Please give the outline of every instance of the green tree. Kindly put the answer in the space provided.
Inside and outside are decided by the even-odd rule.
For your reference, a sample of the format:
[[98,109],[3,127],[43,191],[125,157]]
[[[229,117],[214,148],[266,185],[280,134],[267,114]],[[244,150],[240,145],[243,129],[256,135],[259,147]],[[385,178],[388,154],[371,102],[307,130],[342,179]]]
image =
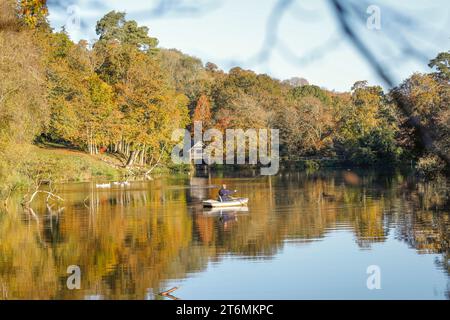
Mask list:
[[398,130],[394,117],[392,117],[389,111],[389,105],[381,87],[377,86],[368,86],[367,81],[358,81],[352,88],[352,94],[350,103],[343,111],[339,120],[339,133],[336,138],[336,144],[338,153],[354,163],[364,165],[370,165],[380,163],[395,163],[402,151],[397,144],[396,137]]
[[431,68],[436,68],[437,70],[437,76],[441,79],[448,82],[450,79],[450,51],[446,52],[442,52],[438,54],[436,58],[432,59],[428,65]]
[[291,97],[294,99],[300,99],[304,97],[310,96],[318,98],[319,100],[325,104],[329,105],[331,102],[331,98],[329,94],[324,90],[317,86],[313,85],[304,85],[302,86],[298,86],[292,89],[290,93]]
[[99,37],[99,44],[116,42],[122,45],[129,45],[134,46],[145,52],[154,52],[154,50],[158,44],[158,39],[148,36],[149,30],[147,26],[138,26],[137,22],[133,20],[125,20],[126,12],[121,12],[111,11],[98,21],[96,27],[96,32]]

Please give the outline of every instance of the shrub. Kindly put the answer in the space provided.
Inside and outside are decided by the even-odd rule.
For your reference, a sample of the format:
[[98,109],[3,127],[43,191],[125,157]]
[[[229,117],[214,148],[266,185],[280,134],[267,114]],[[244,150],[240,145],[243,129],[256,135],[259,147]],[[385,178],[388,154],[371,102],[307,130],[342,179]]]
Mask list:
[[419,174],[420,175],[428,178],[432,178],[437,176],[439,174],[444,171],[445,167],[445,163],[438,157],[434,155],[428,155],[421,157],[418,161],[416,165],[416,169]]

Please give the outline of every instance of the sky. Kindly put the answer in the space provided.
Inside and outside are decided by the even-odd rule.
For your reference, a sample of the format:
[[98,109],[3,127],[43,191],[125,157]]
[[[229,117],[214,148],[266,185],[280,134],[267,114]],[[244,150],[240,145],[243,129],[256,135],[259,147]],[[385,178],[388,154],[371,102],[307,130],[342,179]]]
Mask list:
[[[292,0],[280,16],[278,25],[271,23],[277,16],[273,16],[275,6],[288,0],[107,0],[48,0],[50,25],[58,32],[64,25],[74,42],[83,39],[92,41],[96,39],[95,24],[103,15],[112,10],[127,12],[127,18],[149,27],[151,36],[158,38],[160,47],[178,49],[187,54],[198,57],[204,62],[213,62],[226,71],[236,66],[267,74],[281,80],[297,77],[304,77],[311,83],[331,90],[348,91],[357,80],[368,80],[370,84],[383,84],[371,67],[342,33],[328,0],[307,1],[303,0]],[[385,66],[397,84],[415,72],[430,72],[426,63],[440,52],[450,50],[450,3],[446,0],[425,1],[401,0],[393,4],[387,1],[370,1],[355,13],[355,23],[358,33]],[[421,54],[407,55],[407,43],[418,50]],[[380,11],[374,11],[368,5],[375,5]],[[367,26],[368,18],[371,26]]]

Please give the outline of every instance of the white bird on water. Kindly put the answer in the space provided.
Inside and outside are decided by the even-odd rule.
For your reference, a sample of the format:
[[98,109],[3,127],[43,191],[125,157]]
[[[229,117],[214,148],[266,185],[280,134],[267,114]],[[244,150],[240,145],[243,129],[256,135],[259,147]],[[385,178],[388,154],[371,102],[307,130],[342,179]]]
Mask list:
[[113,182],[113,184],[121,187],[129,186],[131,184],[127,181],[123,181],[125,182]]
[[112,185],[117,186],[123,187],[128,186],[130,186],[130,183],[127,181],[123,181],[125,182],[115,182],[103,184],[96,184],[96,188],[111,188]]

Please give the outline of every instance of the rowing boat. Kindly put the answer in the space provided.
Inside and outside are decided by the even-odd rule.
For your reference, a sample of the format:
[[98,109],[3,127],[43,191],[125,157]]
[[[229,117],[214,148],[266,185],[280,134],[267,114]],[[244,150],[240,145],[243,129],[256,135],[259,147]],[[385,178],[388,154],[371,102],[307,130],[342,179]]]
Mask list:
[[224,201],[210,200],[212,199],[203,201],[203,206],[206,207],[231,207],[246,206],[248,202],[248,198],[232,198],[234,199]]

